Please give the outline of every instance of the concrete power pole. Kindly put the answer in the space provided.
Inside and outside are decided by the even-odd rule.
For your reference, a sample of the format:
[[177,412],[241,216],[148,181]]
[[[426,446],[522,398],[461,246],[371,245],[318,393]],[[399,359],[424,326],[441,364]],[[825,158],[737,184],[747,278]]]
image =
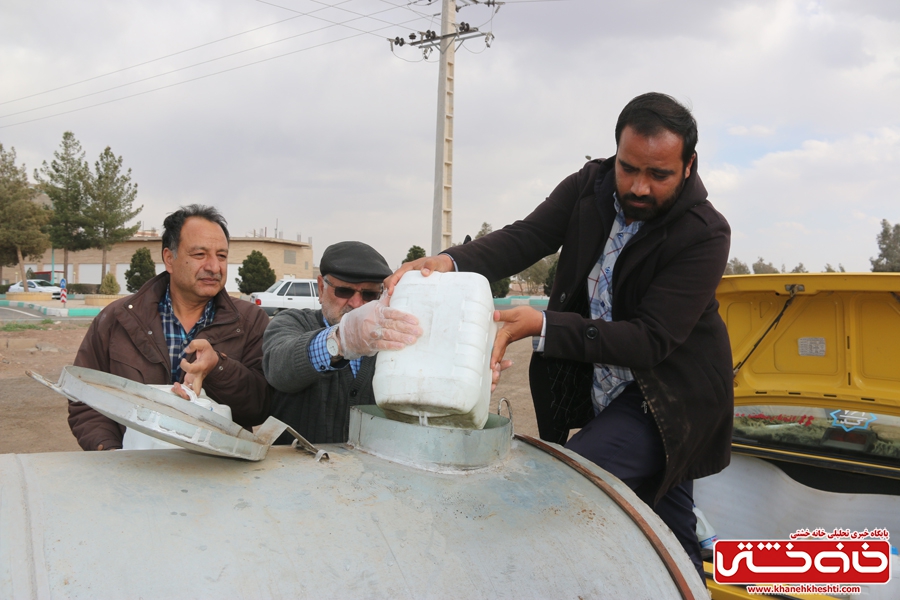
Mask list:
[[452,189],[453,141],[454,73],[456,36],[456,6],[454,0],[442,0],[442,9],[437,114],[434,193],[433,210],[431,255],[435,255],[452,245]]
[[[476,37],[484,37],[488,48],[494,35],[488,31],[484,33],[464,22],[457,24],[456,19],[457,8],[454,0],[442,0],[442,14],[440,35],[433,31],[410,33],[408,45],[421,49],[426,58],[435,46],[440,49],[437,114],[435,168],[431,255],[437,254],[452,245],[452,192],[455,55],[456,43]],[[388,40],[392,50],[407,45],[406,39],[399,36]],[[474,2],[496,7],[504,3],[494,0],[483,0]],[[462,6],[469,6],[468,2]]]

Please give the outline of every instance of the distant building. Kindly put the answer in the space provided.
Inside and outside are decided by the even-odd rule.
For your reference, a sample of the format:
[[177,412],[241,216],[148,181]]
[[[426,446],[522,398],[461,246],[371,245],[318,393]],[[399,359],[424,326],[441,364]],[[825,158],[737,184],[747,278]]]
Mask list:
[[[238,292],[238,286],[235,280],[238,276],[238,269],[251,251],[258,250],[267,258],[278,279],[285,277],[312,278],[319,271],[313,265],[312,243],[265,237],[232,237],[230,241],[226,290],[230,292]],[[135,236],[124,242],[117,244],[107,252],[107,271],[115,274],[122,293],[126,293],[125,273],[130,267],[131,259],[135,251],[142,247],[148,248],[156,264],[157,274],[163,271],[161,234],[155,229],[137,232]],[[69,253],[69,271],[66,278],[71,283],[100,284],[102,253],[98,248]],[[57,283],[63,275],[63,251],[57,248],[54,252],[49,249],[40,260],[26,262],[25,270],[50,272],[53,263]],[[15,283],[17,276],[14,267],[0,267],[0,283]]]

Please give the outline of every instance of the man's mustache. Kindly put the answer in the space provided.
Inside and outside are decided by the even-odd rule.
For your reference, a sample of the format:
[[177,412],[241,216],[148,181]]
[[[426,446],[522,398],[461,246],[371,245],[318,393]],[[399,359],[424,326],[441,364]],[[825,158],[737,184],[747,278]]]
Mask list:
[[222,273],[202,272],[197,276],[197,279],[213,279],[218,282],[222,280]]
[[634,193],[628,192],[623,195],[622,198],[623,201],[627,201],[631,200],[641,202],[651,202],[655,204],[658,203],[656,198],[650,195],[642,196],[638,196]]

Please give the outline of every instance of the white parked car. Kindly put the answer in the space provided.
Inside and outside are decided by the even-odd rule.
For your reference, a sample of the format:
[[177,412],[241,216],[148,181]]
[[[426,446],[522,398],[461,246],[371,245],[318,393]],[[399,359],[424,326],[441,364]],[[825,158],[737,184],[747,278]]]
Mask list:
[[317,281],[313,279],[300,279],[286,278],[277,282],[265,291],[251,294],[252,301],[257,305],[263,308],[268,315],[273,316],[282,310],[293,308],[302,309],[306,308],[317,309],[321,308],[318,296]]
[[[32,279],[28,279],[28,292],[48,293],[51,294],[53,299],[60,299],[61,288],[44,280]],[[25,292],[21,281],[10,286],[8,290],[10,292]]]

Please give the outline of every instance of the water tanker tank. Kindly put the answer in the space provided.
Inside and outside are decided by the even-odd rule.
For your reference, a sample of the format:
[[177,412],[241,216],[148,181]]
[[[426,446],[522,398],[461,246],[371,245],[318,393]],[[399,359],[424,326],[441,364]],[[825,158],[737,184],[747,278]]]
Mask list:
[[286,446],[270,448],[262,460],[229,458],[181,449],[12,455],[0,455],[0,598],[166,598],[411,598],[604,598],[627,599],[708,598],[707,590],[672,533],[623,483],[591,463],[555,445],[513,435],[511,420],[493,413],[482,431],[427,427],[385,419],[376,405],[353,408],[349,443],[321,446],[317,455]]

